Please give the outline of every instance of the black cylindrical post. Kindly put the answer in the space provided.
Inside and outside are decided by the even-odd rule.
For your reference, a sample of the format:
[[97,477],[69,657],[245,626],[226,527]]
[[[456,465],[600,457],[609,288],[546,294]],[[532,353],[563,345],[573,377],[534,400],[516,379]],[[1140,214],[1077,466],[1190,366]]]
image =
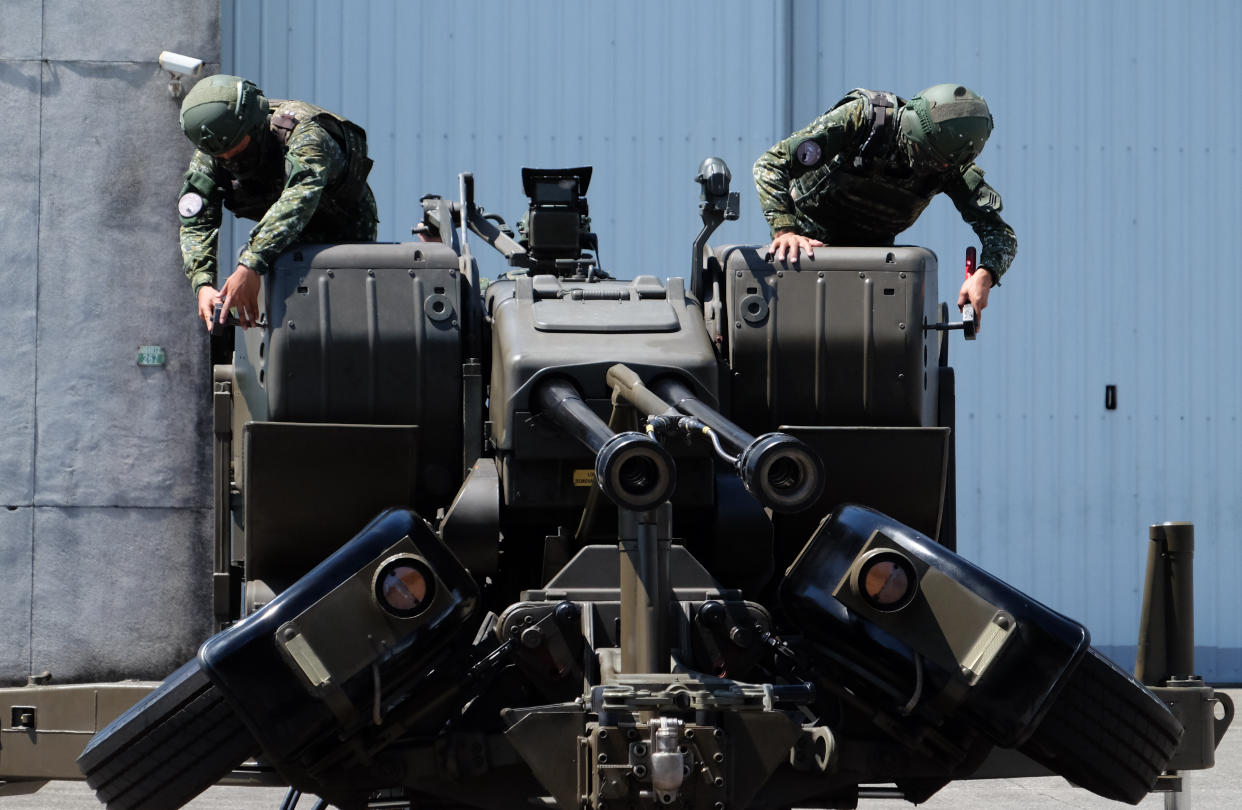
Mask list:
[[620,515],[622,539],[620,545],[621,560],[620,595],[622,668],[626,672],[649,673],[667,673],[670,667],[670,652],[668,618],[670,585],[669,572],[669,540],[660,538],[660,515],[658,510],[639,512],[623,510]]
[[1140,625],[1136,678],[1145,684],[1161,686],[1171,679],[1185,679],[1194,675],[1194,626],[1193,581],[1194,531],[1192,523],[1172,522],[1149,526],[1150,541],[1144,597]]

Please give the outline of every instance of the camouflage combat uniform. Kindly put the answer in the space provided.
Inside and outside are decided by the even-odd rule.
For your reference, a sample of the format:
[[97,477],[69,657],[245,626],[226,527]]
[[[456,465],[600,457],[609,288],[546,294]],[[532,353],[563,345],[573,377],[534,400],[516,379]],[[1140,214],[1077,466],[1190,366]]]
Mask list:
[[[364,179],[371,162],[365,158],[365,138],[359,128],[315,106],[301,102],[273,100],[268,126],[257,134],[258,141],[230,161],[216,158],[198,149],[193,155],[179,199],[180,241],[185,271],[196,295],[202,285],[216,285],[218,237],[222,205],[240,217],[258,220],[238,261],[262,276],[286,247],[295,242],[375,241],[378,217],[374,195]],[[361,158],[347,159],[346,149],[361,150]]]
[[[975,164],[932,173],[914,171],[894,125],[875,132],[875,145],[866,142],[873,133],[872,104],[856,90],[813,122],[766,151],[754,165],[754,176],[761,206],[773,234],[785,229],[831,244],[890,246],[898,234],[911,226],[937,193],[945,192],[981,240],[982,252],[978,265],[990,270],[996,283],[1012,263],[1017,247],[1015,232],[1000,218],[1001,196],[983,180],[983,171]],[[807,138],[816,138],[816,147],[824,152],[811,169],[804,166],[794,150]],[[900,106],[905,100],[891,97]]]

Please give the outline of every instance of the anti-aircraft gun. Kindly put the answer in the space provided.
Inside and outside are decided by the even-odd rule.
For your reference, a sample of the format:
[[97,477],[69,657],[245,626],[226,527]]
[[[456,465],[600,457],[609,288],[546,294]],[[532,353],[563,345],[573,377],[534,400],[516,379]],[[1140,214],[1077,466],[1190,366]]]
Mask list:
[[[708,236],[738,210],[723,160],[701,166],[703,231],[695,241],[689,278],[615,280],[599,268],[585,200],[591,170],[523,170],[530,205],[517,237],[474,203],[472,178],[463,175],[458,201],[426,197],[420,232],[440,242],[299,247],[280,259],[265,291],[266,329],[248,331],[232,365],[216,368],[217,617],[222,628],[193,659],[94,738],[77,762],[109,808],[176,808],[219,779],[283,783],[349,810],[401,795],[414,807],[707,808],[853,807],[860,797],[889,795],[920,802],[957,777],[1055,772],[1100,795],[1137,803],[1169,769],[1207,768],[1233,709],[1225,696],[1186,680],[1185,661],[1166,666],[1159,698],[1090,647],[1088,631],[954,554],[953,392],[944,307],[936,304],[936,256],[921,248],[827,248],[797,268],[773,264],[754,246],[707,247]],[[490,243],[515,269],[482,288],[471,239]]]

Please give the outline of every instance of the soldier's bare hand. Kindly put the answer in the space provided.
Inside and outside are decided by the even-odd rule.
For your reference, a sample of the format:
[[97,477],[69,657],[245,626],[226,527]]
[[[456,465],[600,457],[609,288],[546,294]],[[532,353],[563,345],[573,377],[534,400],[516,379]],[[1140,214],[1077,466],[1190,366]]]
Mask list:
[[240,263],[226,281],[221,291],[222,300],[222,316],[235,307],[238,321],[243,328],[249,328],[257,323],[259,314],[258,307],[258,294],[261,286],[260,277],[249,267]]
[[966,304],[971,304],[975,312],[976,332],[980,330],[981,314],[988,304],[989,293],[993,283],[993,277],[991,271],[981,267],[976,270],[969,278],[965,280],[959,292],[957,304],[960,312]]
[[814,258],[813,247],[824,246],[823,242],[789,231],[781,231],[776,236],[768,248],[768,255],[771,259],[784,264],[787,259],[794,264],[798,264],[801,252],[805,252],[808,258]]
[[201,286],[198,292],[198,314],[200,318],[204,323],[208,332],[212,330],[212,320],[215,306],[220,300],[220,294],[215,288],[210,285]]

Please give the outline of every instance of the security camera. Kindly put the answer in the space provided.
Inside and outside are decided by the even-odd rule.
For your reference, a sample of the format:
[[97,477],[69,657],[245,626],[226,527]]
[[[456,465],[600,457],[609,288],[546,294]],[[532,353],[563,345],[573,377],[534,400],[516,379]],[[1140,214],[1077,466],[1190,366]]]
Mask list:
[[204,62],[200,59],[168,51],[164,51],[159,54],[158,61],[160,66],[171,73],[183,76],[197,76],[202,70]]

